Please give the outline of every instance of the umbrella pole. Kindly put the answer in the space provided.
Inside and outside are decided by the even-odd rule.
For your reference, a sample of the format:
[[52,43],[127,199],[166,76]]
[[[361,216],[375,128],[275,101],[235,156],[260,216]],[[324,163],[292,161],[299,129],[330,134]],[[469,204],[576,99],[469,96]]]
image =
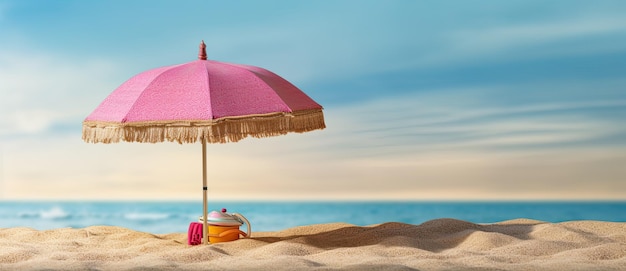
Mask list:
[[208,209],[207,202],[208,194],[207,187],[207,180],[206,157],[206,142],[203,137],[202,140],[202,157],[203,179],[203,240],[204,244],[208,244],[208,231],[207,210]]

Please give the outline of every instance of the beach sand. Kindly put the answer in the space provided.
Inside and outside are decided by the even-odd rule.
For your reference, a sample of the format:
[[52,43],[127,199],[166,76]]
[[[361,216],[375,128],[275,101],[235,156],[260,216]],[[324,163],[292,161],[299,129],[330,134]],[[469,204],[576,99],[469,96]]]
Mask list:
[[95,226],[79,229],[68,228],[40,231],[27,228],[0,228],[0,270],[273,270],[537,270],[626,270],[626,223],[591,221],[578,221],[554,223],[520,219],[491,224],[477,224],[451,219],[437,219],[417,226],[393,222],[363,227],[340,223],[303,226],[276,232],[253,232],[252,238],[210,245],[187,246],[186,233],[152,234],[111,226]]

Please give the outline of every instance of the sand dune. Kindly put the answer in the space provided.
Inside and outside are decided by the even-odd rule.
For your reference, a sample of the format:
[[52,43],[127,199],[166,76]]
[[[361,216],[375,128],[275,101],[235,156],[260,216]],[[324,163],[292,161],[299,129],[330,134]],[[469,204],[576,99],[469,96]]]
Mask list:
[[417,226],[393,222],[363,227],[340,223],[298,227],[276,232],[253,232],[253,238],[211,245],[187,246],[185,233],[158,235],[109,226],[94,226],[81,229],[60,229],[41,231],[25,228],[12,228],[0,229],[0,270],[332,270],[336,269],[349,270],[626,270],[626,223],[618,223],[595,221],[580,221],[552,223],[521,219],[492,224],[481,225],[453,219],[437,219]]

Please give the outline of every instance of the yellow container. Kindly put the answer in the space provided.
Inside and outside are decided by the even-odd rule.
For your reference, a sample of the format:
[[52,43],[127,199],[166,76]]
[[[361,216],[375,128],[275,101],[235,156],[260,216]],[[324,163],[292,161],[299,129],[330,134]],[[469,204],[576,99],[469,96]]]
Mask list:
[[[243,216],[237,213],[229,214],[226,209],[222,209],[221,212],[213,211],[209,213],[207,217],[208,231],[208,238],[210,243],[217,243],[238,240],[242,236],[245,238],[249,238],[251,233],[251,227],[249,221]],[[243,224],[247,224],[247,232],[244,232],[238,229]],[[203,217],[200,217],[198,221],[203,222]]]

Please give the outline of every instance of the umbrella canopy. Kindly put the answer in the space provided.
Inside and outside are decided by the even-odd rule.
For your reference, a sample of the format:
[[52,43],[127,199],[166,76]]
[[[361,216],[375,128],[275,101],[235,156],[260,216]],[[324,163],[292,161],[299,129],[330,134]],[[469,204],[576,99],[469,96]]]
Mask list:
[[200,45],[199,60],[177,65],[162,67],[143,72],[131,78],[116,89],[84,120],[82,137],[84,141],[92,143],[111,143],[120,141],[153,143],[167,141],[182,143],[193,143],[198,141],[202,142],[204,244],[208,243],[207,206],[206,143],[217,143],[236,142],[249,136],[256,137],[265,137],[281,135],[290,132],[300,133],[325,128],[324,119],[321,106],[292,84],[281,77],[265,69],[253,66],[220,62],[206,59],[206,47],[203,41]]
[[190,143],[201,141],[212,143],[236,142],[246,137],[266,137],[280,135],[290,132],[304,132],[325,128],[321,106],[292,84],[278,75],[259,67],[206,60],[205,45],[201,43],[199,60],[177,65],[162,67],[143,72],[131,78],[111,93],[83,122],[83,141],[97,143],[107,143],[123,141],[153,143],[167,141]]

